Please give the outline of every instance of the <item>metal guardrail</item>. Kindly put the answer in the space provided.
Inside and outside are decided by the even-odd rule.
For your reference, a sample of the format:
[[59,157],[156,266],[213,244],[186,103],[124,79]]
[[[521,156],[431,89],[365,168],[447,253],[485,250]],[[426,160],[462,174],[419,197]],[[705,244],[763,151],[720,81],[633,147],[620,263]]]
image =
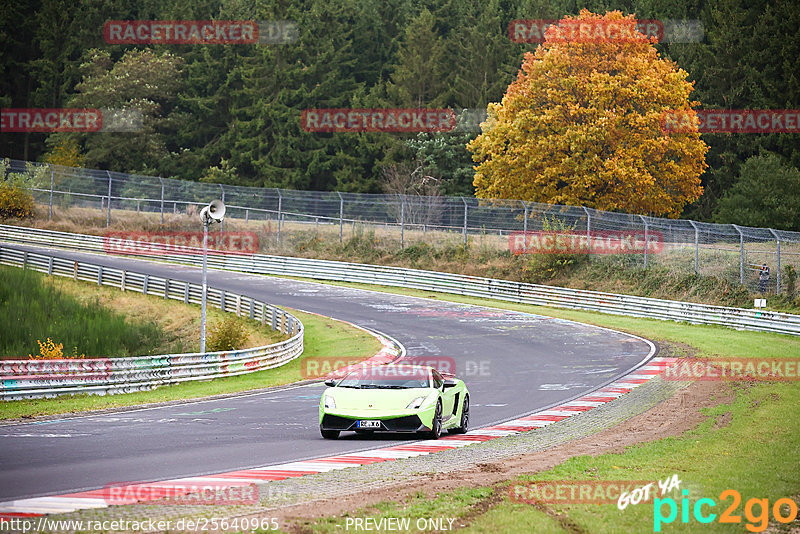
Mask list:
[[[216,255],[208,257],[209,267],[251,273],[302,277],[314,279],[364,283],[440,292],[537,305],[596,311],[620,315],[726,326],[732,328],[800,335],[800,315],[751,309],[735,308],[548,286],[430,271],[323,260],[265,255],[239,256]],[[33,245],[41,245],[86,251],[103,252],[103,237],[0,225],[0,240]],[[200,264],[201,258],[196,255],[170,255],[169,260],[181,263]],[[152,257],[164,260],[164,255]]]
[[[303,352],[304,327],[296,317],[274,306],[244,295],[209,288],[207,295],[209,304],[218,306],[221,310],[247,316],[291,337],[274,344],[242,350],[116,358],[42,360],[0,360],[0,399],[5,400],[46,397],[80,393],[99,394],[122,393],[151,389],[161,385],[239,375],[280,366],[299,356]],[[0,247],[0,264],[12,265],[131,291],[192,303],[200,303],[203,288],[197,284],[59,258],[48,255]]]

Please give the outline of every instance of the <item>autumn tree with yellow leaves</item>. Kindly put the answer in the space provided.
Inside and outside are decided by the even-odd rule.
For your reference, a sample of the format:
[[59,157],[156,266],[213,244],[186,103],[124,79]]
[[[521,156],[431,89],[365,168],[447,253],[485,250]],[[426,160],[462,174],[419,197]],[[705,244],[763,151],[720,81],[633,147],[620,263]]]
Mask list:
[[677,217],[685,206],[701,197],[700,177],[707,165],[704,158],[708,148],[696,131],[676,133],[661,130],[664,113],[690,109],[698,103],[688,100],[694,85],[686,80],[688,74],[671,61],[660,57],[653,44],[657,39],[636,32],[636,20],[615,10],[601,17],[584,9],[577,17],[568,17],[546,30],[544,43],[533,53],[526,54],[520,71],[499,104],[489,104],[482,134],[467,145],[477,163],[474,184],[478,198],[510,198],[555,204],[580,205],[601,209]]

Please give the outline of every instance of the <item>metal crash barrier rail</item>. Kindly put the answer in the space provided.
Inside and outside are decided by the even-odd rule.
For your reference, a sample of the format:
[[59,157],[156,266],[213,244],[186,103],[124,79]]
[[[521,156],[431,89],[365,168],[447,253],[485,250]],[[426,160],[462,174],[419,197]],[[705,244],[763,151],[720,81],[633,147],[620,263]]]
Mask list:
[[[800,315],[751,309],[735,308],[565,288],[430,271],[324,260],[255,254],[246,256],[220,255],[209,256],[209,267],[251,273],[302,277],[314,279],[364,283],[440,292],[528,304],[595,311],[628,316],[727,326],[732,328],[800,335]],[[103,237],[10,226],[0,225],[0,240],[22,244],[48,246],[74,250],[103,252]],[[196,254],[172,254],[168,259],[175,262],[196,265],[203,260]],[[163,254],[148,257],[166,260]]]
[[[296,317],[274,306],[244,295],[209,288],[207,293],[208,303],[224,311],[251,318],[290,337],[278,343],[243,350],[117,358],[38,360],[0,360],[0,399],[5,400],[45,397],[79,393],[98,394],[123,393],[150,389],[162,385],[239,375],[280,366],[299,356],[303,352],[304,327]],[[16,266],[56,275],[180,301],[187,303],[200,303],[203,288],[197,284],[60,258],[48,255],[0,247],[0,264]]]

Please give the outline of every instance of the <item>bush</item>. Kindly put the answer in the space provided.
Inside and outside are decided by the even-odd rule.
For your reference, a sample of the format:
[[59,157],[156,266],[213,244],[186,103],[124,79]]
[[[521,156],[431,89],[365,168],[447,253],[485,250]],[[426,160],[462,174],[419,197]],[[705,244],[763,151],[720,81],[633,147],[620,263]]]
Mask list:
[[23,219],[33,217],[34,213],[34,199],[31,192],[15,184],[9,182],[0,183],[0,219],[15,218]]
[[249,339],[245,329],[245,325],[242,319],[234,315],[228,315],[223,320],[218,322],[210,329],[206,346],[206,350],[210,352],[236,350],[243,347]]
[[786,265],[784,268],[784,273],[785,287],[786,293],[789,299],[794,299],[796,292],[796,287],[797,273],[795,269],[792,265]]

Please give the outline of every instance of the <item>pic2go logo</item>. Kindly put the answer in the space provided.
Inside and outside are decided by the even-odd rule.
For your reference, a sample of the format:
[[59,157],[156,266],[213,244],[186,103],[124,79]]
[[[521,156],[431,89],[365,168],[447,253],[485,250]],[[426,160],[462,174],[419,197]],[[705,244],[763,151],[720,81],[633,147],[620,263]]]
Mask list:
[[[689,523],[690,508],[696,521],[703,524],[713,523],[718,516],[710,511],[718,504],[711,498],[700,498],[691,507],[688,497],[689,491],[685,489],[681,491],[683,496],[680,503],[681,523]],[[744,514],[747,521],[746,529],[751,532],[763,532],[769,524],[770,504],[768,499],[750,498],[744,506]],[[669,524],[676,521],[678,513],[678,505],[674,499],[668,498],[655,498],[653,504],[654,532],[661,532],[663,524]],[[786,524],[794,521],[798,514],[798,504],[789,498],[782,498],[775,501],[771,509],[773,518],[778,522]],[[731,497],[732,502],[719,517],[718,522],[738,524],[742,522],[741,516],[735,514],[742,500],[740,493],[736,490],[728,489],[720,493],[719,500],[724,501]],[[788,513],[784,516],[782,512],[784,507],[788,507]],[[669,510],[665,516],[665,506]],[[757,514],[755,508],[759,509]]]

